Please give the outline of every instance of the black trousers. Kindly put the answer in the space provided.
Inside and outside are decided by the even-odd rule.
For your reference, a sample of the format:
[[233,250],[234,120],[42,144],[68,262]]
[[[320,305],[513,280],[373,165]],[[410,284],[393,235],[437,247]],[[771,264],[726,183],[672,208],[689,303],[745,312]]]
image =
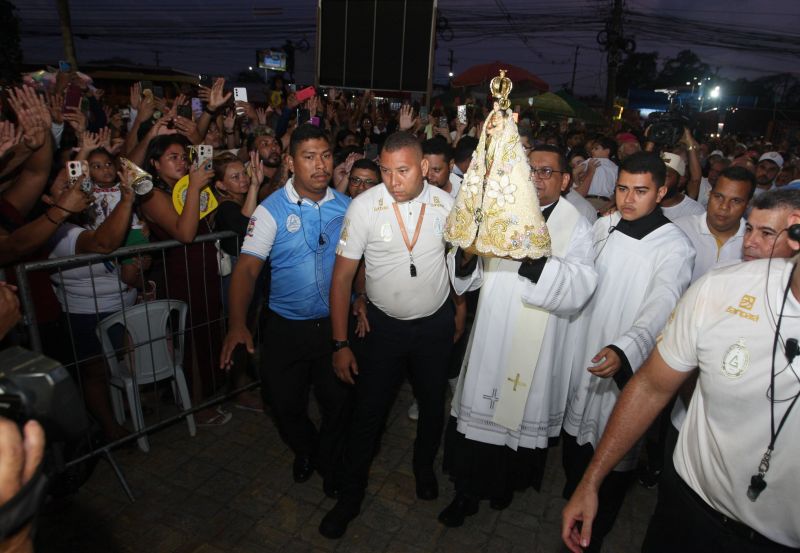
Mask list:
[[[270,405],[281,437],[297,456],[306,455],[312,457],[321,475],[326,478],[333,477],[340,466],[350,412],[350,388],[337,378],[331,364],[332,347],[331,340],[332,332],[329,318],[310,320],[290,320],[270,312],[267,323],[265,342],[266,348],[261,362],[262,393],[265,403]],[[308,416],[309,393],[312,387],[321,411],[321,423],[319,432]]]
[[[635,470],[622,472],[612,471],[605,479],[599,488],[597,514],[592,526],[592,533],[589,547],[584,549],[584,553],[595,553],[601,550],[603,540],[611,530],[623,503],[627,490],[632,482]],[[578,445],[576,438],[562,431],[562,461],[566,476],[566,482],[563,493],[564,499],[569,499],[574,492],[591,460],[594,453],[594,449],[591,444]]]
[[[655,511],[651,519],[642,548],[642,553],[673,553],[677,551],[684,553],[773,553],[796,552],[800,550],[784,546],[771,541],[741,524],[725,517],[720,513],[714,510],[687,485],[675,471],[673,463],[669,463],[664,469],[659,482],[659,493]],[[746,494],[746,490],[744,485],[736,493]]]
[[396,397],[399,388],[407,374],[419,407],[419,416],[414,446],[413,467],[415,475],[432,475],[433,463],[440,444],[444,424],[445,390],[447,383],[447,373],[454,332],[454,312],[449,300],[435,313],[427,317],[406,321],[391,318],[373,305],[369,306],[368,315],[371,329],[361,346],[361,352],[358,360],[359,374],[356,378],[355,403],[345,456],[345,469],[342,487],[342,499],[358,502],[362,501],[367,483],[370,464],[382,431],[384,421]]

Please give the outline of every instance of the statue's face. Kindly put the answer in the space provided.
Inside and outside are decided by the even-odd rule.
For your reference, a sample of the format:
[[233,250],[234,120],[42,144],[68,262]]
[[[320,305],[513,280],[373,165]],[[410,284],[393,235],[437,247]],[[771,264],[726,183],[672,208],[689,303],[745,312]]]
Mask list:
[[486,131],[489,136],[494,136],[499,135],[503,128],[503,123],[504,123],[502,114],[500,112],[494,111],[490,117],[487,122]]

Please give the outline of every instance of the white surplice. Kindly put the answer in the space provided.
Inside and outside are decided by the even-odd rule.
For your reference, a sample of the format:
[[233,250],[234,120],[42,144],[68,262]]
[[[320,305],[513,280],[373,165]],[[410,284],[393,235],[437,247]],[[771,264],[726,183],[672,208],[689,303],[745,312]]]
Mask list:
[[[620,213],[598,219],[594,226],[595,266],[599,280],[594,296],[569,328],[567,343],[576,350],[572,360],[568,399],[563,430],[576,438],[579,445],[590,443],[596,447],[621,392],[613,378],[602,378],[591,374],[587,368],[593,365],[592,358],[605,347],[614,345],[623,351],[633,371],[637,371],[653,350],[658,336],[679,299],[691,281],[695,250],[683,232],[672,223],[664,224],[638,240],[619,231],[609,233],[609,229],[620,222]],[[615,470],[630,470],[635,467],[638,448],[633,448]]]
[[[549,257],[536,284],[517,273],[521,263],[512,260],[479,258],[477,268],[469,277],[459,278],[454,275],[454,249],[447,258],[456,293],[460,294],[481,287],[481,293],[473,326],[452,407],[452,415],[458,419],[458,430],[469,439],[489,444],[531,448],[546,448],[549,437],[557,436],[561,429],[567,392],[571,351],[564,342],[566,328],[572,316],[582,308],[594,291],[597,279],[592,260],[592,227],[568,201],[562,199],[555,206],[547,221],[548,229],[560,224],[573,224],[564,255]],[[527,395],[522,421],[516,429],[510,429],[493,422],[506,375],[513,339],[518,330],[515,324],[522,310],[531,308],[544,310],[549,313],[531,384],[524,384]]]

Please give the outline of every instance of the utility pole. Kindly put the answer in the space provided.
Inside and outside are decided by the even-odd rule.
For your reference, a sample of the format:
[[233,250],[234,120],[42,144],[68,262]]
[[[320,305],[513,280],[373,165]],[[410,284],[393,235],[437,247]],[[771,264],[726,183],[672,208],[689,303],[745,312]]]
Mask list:
[[620,58],[620,48],[621,42],[624,46],[622,30],[622,0],[614,0],[611,18],[608,31],[608,51],[607,58],[608,62],[606,100],[605,107],[606,114],[610,115],[613,113],[613,109],[616,92],[616,84],[617,70]]
[[78,69],[72,32],[71,27],[71,22],[69,6],[69,0],[56,0],[59,15],[65,59],[70,63],[73,70]]
[[160,67],[160,50],[154,50],[155,59],[155,63],[156,67]]
[[580,47],[579,45],[576,45],[573,66],[572,75],[570,89],[570,94],[574,95],[574,91],[576,72],[578,55]]

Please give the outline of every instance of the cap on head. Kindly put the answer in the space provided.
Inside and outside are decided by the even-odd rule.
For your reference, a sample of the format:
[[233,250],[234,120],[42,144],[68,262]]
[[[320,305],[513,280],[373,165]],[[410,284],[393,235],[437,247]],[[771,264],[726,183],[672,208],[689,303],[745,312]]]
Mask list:
[[778,152],[772,151],[762,154],[759,158],[759,162],[766,160],[770,161],[776,164],[779,168],[783,168],[784,160],[783,158]]
[[672,169],[676,171],[681,177],[685,176],[686,165],[682,158],[678,155],[673,153],[667,152],[661,152],[661,158],[667,167]]

